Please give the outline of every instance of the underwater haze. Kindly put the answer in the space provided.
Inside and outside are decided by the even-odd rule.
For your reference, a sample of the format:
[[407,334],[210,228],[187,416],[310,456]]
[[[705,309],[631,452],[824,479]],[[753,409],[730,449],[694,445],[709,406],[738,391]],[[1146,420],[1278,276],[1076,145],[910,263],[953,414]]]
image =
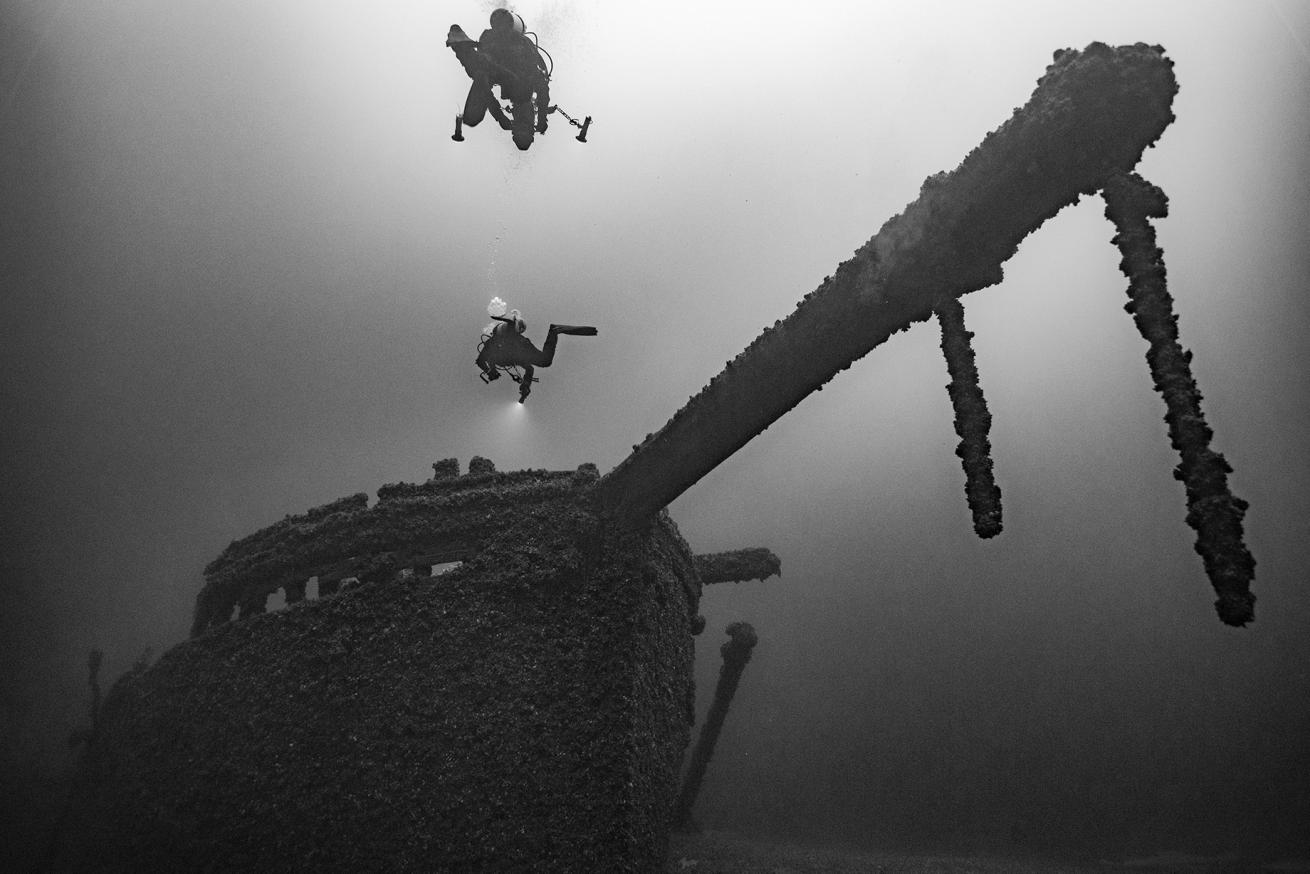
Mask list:
[[[485,455],[502,470],[614,465],[917,195],[925,177],[951,168],[1028,98],[1055,50],[1096,42],[1163,44],[1179,81],[1174,121],[1137,169],[1170,197],[1170,216],[1155,222],[1185,346],[1235,494],[1250,503],[1245,539],[1256,559],[1256,622],[1236,630],[1216,618],[1164,424],[1099,196],[1064,211],[1023,242],[1000,284],[962,298],[988,407],[1006,530],[983,542],[971,530],[936,324],[918,324],[857,362],[678,498],[669,509],[695,553],[765,545],[782,558],[782,578],[706,588],[697,663],[698,719],[709,705],[726,624],[744,619],[759,633],[693,815],[706,830],[883,848],[1126,859],[1166,852],[1310,859],[1310,299],[1310,5],[1300,0],[1106,0],[884,3],[522,2],[514,5],[555,61],[551,98],[574,118],[593,117],[586,144],[560,113],[526,153],[490,120],[450,139],[470,81],[443,41],[452,22],[476,36],[494,5],[484,2],[17,0],[0,9],[0,399],[4,419],[0,711],[8,862],[35,860],[77,761],[65,739],[87,721],[87,651],[104,650],[106,682],[185,638],[203,567],[236,537],[346,494],[428,477],[436,459]],[[521,310],[538,345],[550,322],[598,325],[598,337],[566,337],[524,406],[507,380],[484,386],[472,361],[493,295]]]

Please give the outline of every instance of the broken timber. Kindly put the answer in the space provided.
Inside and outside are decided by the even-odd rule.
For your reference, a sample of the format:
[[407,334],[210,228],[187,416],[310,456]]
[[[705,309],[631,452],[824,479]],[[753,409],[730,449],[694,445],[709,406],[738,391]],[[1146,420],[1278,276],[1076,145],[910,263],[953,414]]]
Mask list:
[[1001,264],[1014,254],[1021,240],[1064,207],[1100,190],[1113,175],[1132,169],[1173,119],[1171,104],[1177,89],[1171,62],[1160,47],[1140,44],[1115,48],[1094,42],[1085,51],[1058,51],[1028,103],[970,153],[956,170],[928,178],[917,200],[892,219],[786,318],[761,334],[656,434],[651,435],[599,483],[598,492],[605,509],[622,523],[639,526],[806,397],[898,331],[931,317],[940,304],[1001,281]]

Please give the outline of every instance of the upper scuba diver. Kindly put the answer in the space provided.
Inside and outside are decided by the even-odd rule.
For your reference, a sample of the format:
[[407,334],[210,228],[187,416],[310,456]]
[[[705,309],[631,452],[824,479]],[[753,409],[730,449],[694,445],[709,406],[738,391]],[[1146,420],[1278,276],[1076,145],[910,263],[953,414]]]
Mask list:
[[[472,80],[461,119],[464,125],[477,126],[489,111],[503,129],[512,131],[513,140],[520,150],[529,149],[535,133],[546,133],[549,109],[549,69],[537,45],[526,35],[523,19],[504,8],[496,8],[490,15],[490,26],[477,41],[472,40],[459,25],[451,25],[446,41]],[[500,86],[501,99],[510,101],[513,119],[508,119],[492,91],[493,86]],[[536,101],[534,120],[534,97]]]
[[488,312],[496,322],[485,329],[475,362],[482,372],[481,377],[487,384],[499,378],[501,368],[507,371],[512,379],[519,383],[519,403],[523,404],[530,393],[536,367],[548,367],[552,364],[559,335],[594,336],[598,334],[596,327],[550,324],[544,345],[540,350],[524,335],[526,324],[517,309],[506,314],[506,304],[496,296],[488,307]]

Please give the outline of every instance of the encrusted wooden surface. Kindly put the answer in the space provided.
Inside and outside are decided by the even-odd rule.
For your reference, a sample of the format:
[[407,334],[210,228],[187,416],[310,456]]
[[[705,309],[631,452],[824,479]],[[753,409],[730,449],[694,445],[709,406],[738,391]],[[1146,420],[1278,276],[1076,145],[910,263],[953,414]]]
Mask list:
[[463,477],[383,488],[373,509],[353,498],[289,519],[235,543],[209,569],[219,620],[243,591],[260,596],[278,579],[377,548],[399,555],[456,533],[472,545],[459,566],[438,576],[379,574],[334,594],[214,624],[116,685],[105,700],[55,853],[55,871],[399,871],[653,872],[661,869],[680,764],[691,728],[693,637],[700,587],[690,551],[665,514],[638,531],[610,525],[594,511],[594,470],[495,474],[482,467]]
[[786,318],[762,333],[658,432],[649,436],[599,484],[603,505],[620,519],[635,522],[654,514],[814,391],[895,333],[930,317],[941,302],[1001,281],[1002,263],[1014,254],[1021,240],[1064,207],[1102,188],[1111,175],[1131,169],[1173,119],[1171,105],[1178,86],[1162,47],[1139,44],[1114,48],[1094,42],[1085,51],[1059,51],[1028,102],[970,153],[956,170],[926,179],[919,198],[891,220]]

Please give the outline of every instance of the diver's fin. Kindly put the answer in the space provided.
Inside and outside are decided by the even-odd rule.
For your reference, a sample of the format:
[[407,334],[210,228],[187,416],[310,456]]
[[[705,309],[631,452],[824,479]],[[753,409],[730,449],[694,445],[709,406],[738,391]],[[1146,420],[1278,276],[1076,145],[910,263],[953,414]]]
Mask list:
[[597,328],[590,326],[557,325],[553,324],[550,327],[550,331],[554,333],[560,334],[582,336],[594,336],[598,333]]
[[462,47],[467,44],[471,44],[476,45],[476,41],[469,37],[462,28],[457,24],[453,24],[449,29],[446,40],[446,45],[453,48],[457,46]]

